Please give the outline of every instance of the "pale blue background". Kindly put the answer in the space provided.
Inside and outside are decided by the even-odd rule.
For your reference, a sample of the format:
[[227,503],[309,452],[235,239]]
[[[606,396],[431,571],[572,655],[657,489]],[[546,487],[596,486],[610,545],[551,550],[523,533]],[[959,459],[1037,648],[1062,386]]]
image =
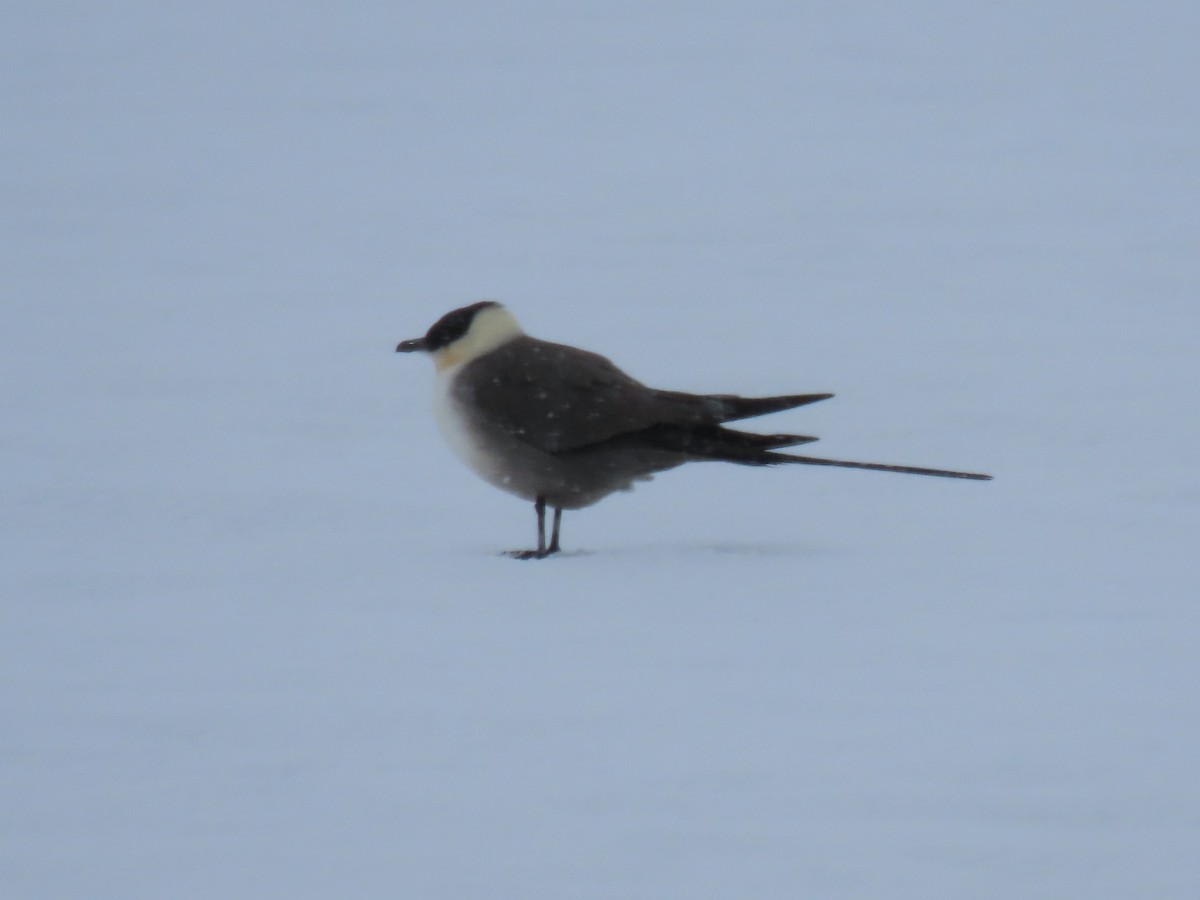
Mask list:
[[[872,898],[1187,898],[1200,896],[1197,418],[1200,257],[1200,8],[1193,3],[301,3],[7,3],[0,35],[0,269],[3,273],[0,523],[0,894],[15,898]],[[763,428],[820,434],[827,455],[994,471],[991,485],[828,470],[692,466],[564,520],[566,557],[524,565],[496,554],[532,541],[532,511],[475,479],[441,445],[429,413],[430,367],[390,351],[449,309],[483,297],[504,299],[532,334],[594,348],[657,387],[746,392],[836,391],[836,400],[764,421]]]

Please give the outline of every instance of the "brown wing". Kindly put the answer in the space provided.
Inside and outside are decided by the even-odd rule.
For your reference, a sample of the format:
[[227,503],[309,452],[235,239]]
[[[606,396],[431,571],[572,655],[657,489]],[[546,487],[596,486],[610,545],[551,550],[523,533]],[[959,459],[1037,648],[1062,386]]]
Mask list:
[[704,404],[703,398],[654,391],[627,375],[604,356],[522,335],[468,364],[454,385],[459,400],[474,407],[485,419],[523,441],[553,454],[573,450],[665,422],[683,423],[697,419],[697,407]]

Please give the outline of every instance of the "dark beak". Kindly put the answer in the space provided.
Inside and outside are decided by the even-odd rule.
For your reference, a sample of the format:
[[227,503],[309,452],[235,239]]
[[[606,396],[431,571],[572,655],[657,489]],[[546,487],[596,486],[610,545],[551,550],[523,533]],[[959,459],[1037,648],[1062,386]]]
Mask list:
[[406,353],[426,350],[425,338],[417,338],[403,341],[396,347],[396,352],[401,352]]

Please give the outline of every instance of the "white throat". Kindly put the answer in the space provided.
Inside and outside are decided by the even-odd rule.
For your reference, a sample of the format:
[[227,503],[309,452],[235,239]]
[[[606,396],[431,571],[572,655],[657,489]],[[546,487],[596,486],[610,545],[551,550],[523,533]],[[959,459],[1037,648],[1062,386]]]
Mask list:
[[433,351],[432,355],[436,370],[441,373],[482,356],[523,333],[515,318],[505,307],[499,305],[480,310],[474,317],[466,333],[453,343]]
[[445,440],[457,456],[480,476],[501,489],[512,491],[509,478],[482,444],[477,430],[454,393],[454,385],[464,365],[482,356],[524,333],[510,312],[502,306],[484,308],[475,315],[466,333],[456,341],[431,353],[437,370],[434,398],[435,417]]

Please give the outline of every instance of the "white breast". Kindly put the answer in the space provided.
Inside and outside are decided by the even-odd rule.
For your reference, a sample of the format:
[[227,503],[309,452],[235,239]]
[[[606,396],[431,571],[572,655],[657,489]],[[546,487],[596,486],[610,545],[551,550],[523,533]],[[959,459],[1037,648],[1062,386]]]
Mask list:
[[511,479],[500,467],[500,462],[491,454],[487,453],[469,419],[455,399],[452,389],[454,380],[462,369],[462,365],[456,365],[438,371],[435,384],[434,409],[436,421],[444,439],[457,456],[478,475],[495,486],[505,490],[513,491]]

